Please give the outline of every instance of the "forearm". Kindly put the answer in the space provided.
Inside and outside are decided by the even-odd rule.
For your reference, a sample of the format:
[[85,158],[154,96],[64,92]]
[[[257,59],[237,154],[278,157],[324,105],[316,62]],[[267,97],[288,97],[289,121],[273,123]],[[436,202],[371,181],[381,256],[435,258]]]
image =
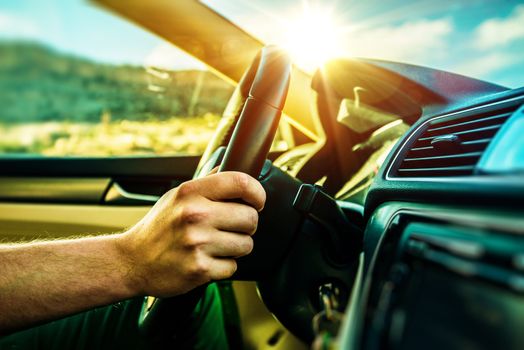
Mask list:
[[[210,281],[228,278],[236,271],[236,261],[232,258],[248,255],[253,247],[252,235],[256,230],[258,219],[258,211],[262,210],[265,200],[265,192],[257,180],[241,173],[225,172],[185,183],[165,194],[153,207],[143,219],[125,233],[98,237],[17,245],[0,245],[0,333],[44,321],[53,319],[99,306],[141,295],[168,297],[179,295]],[[249,205],[229,201],[236,198]]]
[[132,270],[119,245],[120,235],[112,235],[79,239],[11,245],[0,245],[0,333],[36,323],[64,316],[98,306],[108,304],[132,297],[138,293],[136,281],[131,278]]

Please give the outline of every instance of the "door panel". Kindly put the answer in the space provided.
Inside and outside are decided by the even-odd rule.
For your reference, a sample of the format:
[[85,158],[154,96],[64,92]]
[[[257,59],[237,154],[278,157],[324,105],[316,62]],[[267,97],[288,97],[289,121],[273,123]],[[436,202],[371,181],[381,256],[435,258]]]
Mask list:
[[160,195],[184,181],[190,179],[199,160],[199,156],[177,156],[173,157],[84,158],[8,157],[0,160],[0,241],[14,241],[90,235],[118,232],[133,225],[141,218]]
[[0,241],[7,242],[37,239],[48,239],[87,235],[93,235],[120,232],[126,228],[131,226],[142,218],[150,208],[146,206],[123,207],[96,205],[28,204],[1,202],[0,207]]
[[88,203],[99,203],[111,182],[111,178],[67,178],[59,177],[45,178],[37,177],[33,178],[23,177],[0,177],[0,199],[4,200],[38,202],[65,202]]
[[91,204],[126,205],[150,205],[160,196],[171,188],[178,186],[181,182],[191,179],[199,160],[199,156],[174,156],[168,157],[71,158],[23,157],[7,157],[0,159],[0,199],[6,201],[22,202]]

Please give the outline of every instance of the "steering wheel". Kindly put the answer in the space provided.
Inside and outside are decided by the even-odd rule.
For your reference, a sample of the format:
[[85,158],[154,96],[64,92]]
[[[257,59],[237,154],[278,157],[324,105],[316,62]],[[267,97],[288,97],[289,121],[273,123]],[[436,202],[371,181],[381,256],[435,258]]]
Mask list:
[[[266,46],[257,55],[243,76],[231,97],[227,105],[220,123],[214,136],[203,155],[195,172],[194,178],[204,176],[220,162],[219,171],[241,171],[257,178],[260,174],[275,135],[288,91],[291,71],[291,61],[288,55],[280,49],[274,46]],[[161,337],[170,334],[183,324],[194,308],[206,285],[183,295],[171,298],[163,299],[149,297],[145,298],[139,318],[139,328],[151,337]],[[222,148],[227,144],[227,149]]]

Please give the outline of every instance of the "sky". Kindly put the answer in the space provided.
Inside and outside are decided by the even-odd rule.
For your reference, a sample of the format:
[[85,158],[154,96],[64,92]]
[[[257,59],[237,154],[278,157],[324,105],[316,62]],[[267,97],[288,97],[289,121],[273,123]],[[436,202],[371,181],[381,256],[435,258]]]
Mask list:
[[[428,0],[407,1],[403,0],[334,0],[330,1],[298,0],[204,0],[208,5],[220,11],[242,27],[255,34],[265,42],[279,43],[284,40],[282,34],[294,17],[299,16],[308,10],[313,13],[326,12],[330,15],[331,21],[336,23],[339,56],[377,58],[421,65],[442,69],[486,80],[510,87],[524,86],[524,0]],[[311,28],[318,31],[318,23],[311,23]]]
[[[204,0],[205,3],[265,42],[286,45],[285,34],[294,24],[293,19],[300,18],[308,9],[311,14],[324,13],[329,16],[336,41],[336,54],[340,56],[378,58],[429,66],[475,77],[511,87],[524,86],[524,0],[469,0],[465,1],[447,0],[430,1],[380,0],[335,0],[331,1],[297,0]],[[104,62],[150,65],[174,69],[203,68],[202,64],[182,53],[171,45],[131,23],[81,0],[0,0],[0,40],[36,40],[62,51]],[[311,23],[310,29],[321,30],[324,22]]]
[[121,64],[150,65],[165,68],[188,69],[203,69],[204,65],[162,39],[127,21],[106,10],[84,0],[0,0],[0,40],[32,40],[40,42],[60,51],[102,62]]

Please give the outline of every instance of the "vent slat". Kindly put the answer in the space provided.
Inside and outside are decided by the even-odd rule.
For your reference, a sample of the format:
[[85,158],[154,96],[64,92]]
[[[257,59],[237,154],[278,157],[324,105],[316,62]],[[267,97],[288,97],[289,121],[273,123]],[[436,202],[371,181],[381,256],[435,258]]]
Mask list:
[[412,144],[405,157],[397,169],[396,175],[402,177],[430,177],[453,176],[465,176],[472,175],[479,160],[492,139],[504,123],[516,109],[516,105],[504,109],[481,112],[475,115],[456,115],[437,119],[428,123],[425,130]]
[[435,148],[432,146],[427,146],[423,147],[416,147],[411,149],[411,152],[420,151],[432,150]]
[[[457,132],[452,134],[460,137],[462,144],[466,144],[466,142],[479,140],[480,139],[489,139],[491,140],[496,133],[500,128],[500,126],[490,126],[492,127],[487,127],[469,131]],[[422,137],[417,140],[414,145],[414,148],[431,146],[431,141],[437,137],[447,135],[445,134],[441,135],[437,135],[428,137]]]
[[419,176],[423,177],[432,176],[459,176],[468,175],[472,173],[475,167],[473,166],[456,166],[452,167],[443,167],[421,168],[413,168],[399,169],[398,171],[399,175],[404,176],[409,176],[414,177]]
[[[496,130],[500,128],[501,124],[499,124],[495,125],[486,127],[463,131],[450,133],[450,134],[457,135],[463,135],[474,134],[486,131]],[[441,135],[436,135],[428,137],[420,138],[417,140],[422,141],[431,140],[439,136],[445,135],[448,133],[445,133]]]
[[438,150],[433,147],[434,146],[416,147],[411,149],[407,155],[407,158],[431,157],[446,156],[450,155],[477,152],[483,152],[489,143],[490,139],[481,139],[479,140],[465,141],[461,143],[460,149],[455,149],[447,151],[445,150]]
[[471,157],[480,157],[482,154],[482,152],[472,152],[470,153],[456,154],[448,155],[440,156],[442,155],[436,156],[425,157],[413,158],[408,158],[404,159],[404,162],[416,161],[431,160],[441,160],[458,158]]
[[[495,122],[499,125],[503,123],[512,113],[507,113],[503,114],[489,117],[481,118],[475,120],[471,120],[455,124],[438,127],[434,127],[427,130],[428,134],[437,131],[447,130],[445,132],[448,130],[459,127],[467,127],[473,124],[487,123]],[[437,125],[439,124],[434,124]]]
[[472,145],[485,144],[487,146],[491,140],[492,139],[488,138],[486,139],[481,139],[477,140],[467,141],[462,142],[462,145]]
[[474,152],[472,153],[458,154],[442,156],[437,156],[414,158],[409,158],[405,159],[401,168],[400,169],[417,167],[418,168],[447,167],[468,166],[474,163],[476,163],[482,154],[481,152]]
[[[469,121],[477,121],[481,119],[502,115],[506,115],[509,117],[516,109],[515,105],[511,107],[507,107],[499,110],[486,111],[484,112],[480,111],[475,114],[467,114],[467,112],[462,115],[456,115],[451,117],[443,118],[437,118],[429,123],[428,128],[439,127],[450,125],[455,125]],[[464,129],[471,128],[466,126]]]
[[419,172],[438,171],[454,171],[469,170],[473,170],[475,166],[455,166],[453,167],[442,167],[422,168],[411,168],[399,169],[399,172],[415,171]]

